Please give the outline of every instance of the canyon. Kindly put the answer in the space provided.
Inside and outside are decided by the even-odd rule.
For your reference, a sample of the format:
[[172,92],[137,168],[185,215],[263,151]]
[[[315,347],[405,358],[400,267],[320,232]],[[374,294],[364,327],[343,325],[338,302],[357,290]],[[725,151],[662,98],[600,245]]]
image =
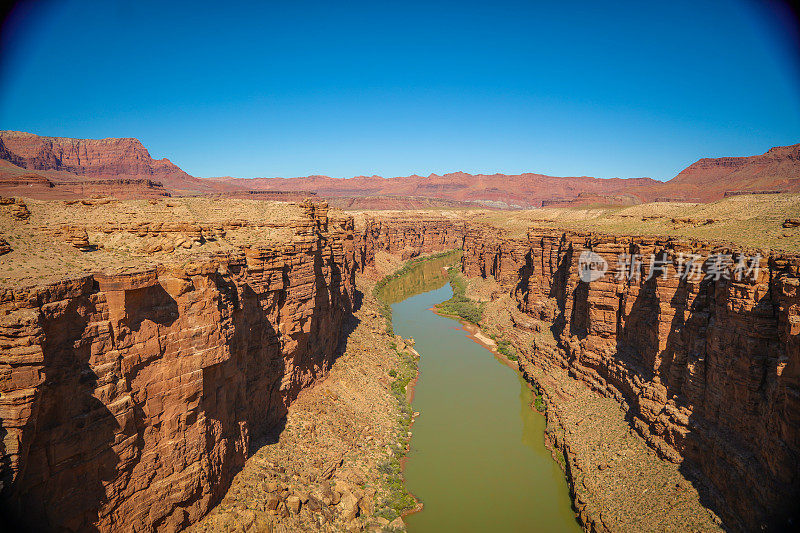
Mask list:
[[[681,237],[644,237],[530,227],[523,238],[479,219],[441,212],[344,214],[312,200],[291,204],[261,201],[164,199],[128,202],[97,200],[82,202],[5,202],[3,224],[21,229],[7,238],[11,250],[0,258],[8,267],[0,302],[0,419],[2,423],[2,501],[7,513],[32,520],[35,528],[165,530],[185,528],[208,512],[221,498],[251,452],[251,444],[277,426],[301,390],[325,378],[347,334],[341,328],[357,303],[356,277],[374,267],[378,253],[390,253],[404,260],[440,250],[463,248],[461,269],[468,279],[493,279],[513,303],[508,337],[517,339],[520,368],[557,369],[620,405],[629,424],[664,461],[675,463],[701,490],[704,501],[730,530],[749,530],[789,523],[800,488],[800,255]],[[680,254],[712,254],[763,256],[762,268],[751,278],[689,281],[676,278]],[[29,270],[11,268],[15,261],[29,262],[19,237],[34,229],[57,252],[39,283]],[[639,280],[615,279],[617,254],[668,257],[651,278],[646,262]],[[587,283],[580,280],[579,257],[587,249],[603,257],[613,268],[601,279]],[[86,274],[87,266],[68,262],[96,254],[113,267]],[[582,514],[586,530],[604,530],[602,519],[588,510]],[[554,342],[524,341],[522,333],[551,331]],[[236,220],[236,211],[258,205],[258,218]],[[541,382],[546,396],[557,414],[558,393]],[[181,222],[142,222],[156,211]],[[105,209],[115,222],[85,222]],[[24,205],[27,217],[13,216]]]
[[[800,258],[796,255],[730,248],[696,240],[664,238],[638,238],[600,234],[531,230],[525,239],[500,239],[488,228],[465,235],[463,270],[467,276],[492,277],[514,295],[523,317],[516,328],[540,328],[530,319],[539,320],[553,329],[556,344],[540,343],[520,347],[522,361],[541,369],[561,368],[599,393],[619,401],[630,424],[663,459],[682,464],[690,475],[709,486],[707,505],[717,510],[730,529],[754,530],[765,526],[778,528],[789,523],[798,497],[798,411],[800,396],[800,360],[798,355]],[[749,278],[689,281],[675,277],[680,253],[708,256],[711,252],[754,255],[763,253],[765,262],[757,276]],[[579,255],[588,249],[615,265],[620,254],[666,254],[667,260],[651,275],[646,263],[640,280],[618,279],[617,266],[599,280],[588,283],[579,279]]]
[[197,520],[221,494],[247,456],[250,435],[260,435],[277,423],[300,390],[329,371],[338,343],[342,321],[353,307],[355,263],[351,220],[328,220],[326,205],[304,204],[304,215],[292,228],[292,239],[280,247],[263,246],[157,268],[86,275],[42,286],[5,288],[2,295],[2,384],[0,406],[3,427],[2,478],[6,514],[26,518],[27,526],[39,530],[57,527],[72,530],[125,528],[134,530],[177,529]]
[[[511,342],[519,356],[514,365],[547,402],[547,441],[570,481],[574,507],[586,531],[624,531],[654,508],[677,524],[737,531],[784,528],[796,523],[800,491],[800,233],[797,188],[800,145],[774,148],[760,156],[700,160],[669,182],[550,177],[537,174],[477,176],[461,173],[438,176],[274,179],[194,178],[166,159],[155,160],[137,139],[83,140],[0,131],[0,331],[0,504],[5,515],[34,530],[169,531],[235,521],[222,503],[254,491],[275,506],[263,511],[268,523],[276,516],[299,528],[305,488],[294,494],[270,492],[278,461],[302,469],[313,451],[301,437],[310,419],[297,426],[288,416],[294,404],[309,417],[358,413],[365,427],[336,430],[342,449],[372,450],[369,463],[355,473],[333,455],[314,459],[328,480],[315,489],[349,502],[341,520],[317,501],[329,529],[366,527],[377,496],[360,487],[376,470],[384,444],[396,438],[396,405],[377,418],[356,400],[366,390],[377,404],[392,404],[387,361],[400,368],[413,351],[409,342],[391,336],[372,291],[377,281],[410,260],[446,250],[463,249],[460,267],[472,294],[488,309],[478,326]],[[699,280],[679,276],[688,256],[709,257],[726,256],[725,275],[715,277],[713,260],[698,263]],[[610,267],[598,280],[581,280],[581,256],[591,252]],[[344,412],[312,392],[318,388],[351,399]],[[619,256],[643,258],[639,277],[626,277]],[[654,472],[651,486],[637,492],[636,472]],[[639,454],[638,471],[601,454],[620,457]],[[741,258],[748,275],[738,280],[730,270]],[[591,435],[585,420],[604,420]],[[280,483],[296,483],[283,471]],[[337,468],[351,477],[335,480]],[[327,379],[340,366],[334,385]]]

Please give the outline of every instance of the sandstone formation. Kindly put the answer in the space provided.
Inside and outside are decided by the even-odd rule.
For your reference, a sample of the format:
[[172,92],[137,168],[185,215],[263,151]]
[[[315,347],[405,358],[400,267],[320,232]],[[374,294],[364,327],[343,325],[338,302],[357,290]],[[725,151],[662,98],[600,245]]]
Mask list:
[[2,470],[4,516],[22,517],[34,529],[175,530],[197,520],[217,501],[248,454],[249,443],[279,421],[298,392],[329,370],[339,338],[340,325],[352,306],[355,257],[352,220],[329,221],[324,204],[306,204],[306,218],[295,224],[293,240],[280,247],[247,247],[239,252],[145,270],[88,275],[44,286],[5,288],[0,299],[0,416],[3,425]]
[[442,198],[419,196],[386,195],[376,196],[329,196],[325,198],[332,207],[348,210],[413,210],[447,208],[452,209],[467,209],[473,207],[477,204]]
[[[688,477],[709,488],[706,502],[733,530],[783,523],[797,499],[800,486],[800,259],[795,255],[674,237],[652,238],[533,228],[521,239],[477,219],[448,213],[393,213],[329,216],[326,204],[305,202],[269,221],[247,201],[155,200],[133,204],[96,199],[65,206],[76,213],[50,215],[34,201],[30,221],[13,220],[21,229],[35,221],[79,258],[132,250],[127,270],[80,275],[48,284],[7,286],[0,294],[0,399],[2,500],[7,512],[36,520],[35,527],[143,531],[180,529],[199,519],[219,500],[248,455],[248,444],[276,426],[299,391],[327,373],[336,352],[342,323],[354,303],[354,276],[373,264],[379,250],[407,257],[457,247],[464,248],[462,268],[466,276],[493,277],[514,297],[520,310],[516,326],[524,330],[541,319],[553,324],[559,346],[520,346],[521,363],[567,370],[572,377],[624,406],[632,427],[666,460],[681,464]],[[681,281],[674,276],[681,254],[763,255],[762,268],[754,279]],[[638,280],[616,279],[618,253],[662,256],[668,259],[650,279],[647,261]],[[612,268],[603,278],[588,284],[579,280],[578,260],[584,249],[601,255]],[[103,208],[116,214],[106,221],[99,216]]]
[[[311,198],[317,196],[316,192],[308,191],[255,190],[242,189],[244,190],[236,190],[217,193],[208,193],[207,196],[214,198],[229,198],[252,199],[283,201],[301,201],[307,198]],[[334,206],[329,203],[333,207],[339,207]]]
[[396,423],[404,415],[392,391],[392,383],[406,366],[411,348],[398,337],[392,338],[386,330],[384,317],[378,313],[379,304],[371,294],[369,279],[359,279],[364,296],[363,303],[351,319],[343,352],[324,381],[302,392],[290,406],[285,425],[249,458],[220,503],[205,517],[188,530],[193,533],[243,529],[247,531],[276,531],[320,533],[338,533],[342,531],[382,531],[390,524],[388,503],[393,501],[392,486],[375,476],[375,471],[390,461],[393,455],[392,447],[401,437],[403,428]]
[[[618,400],[627,412],[630,423],[664,459],[682,464],[687,474],[710,485],[707,504],[720,513],[730,529],[751,529],[786,526],[800,496],[800,272],[800,259],[797,255],[719,248],[705,242],[682,239],[637,238],[531,229],[526,239],[508,239],[491,228],[470,228],[465,237],[463,269],[468,276],[493,277],[515,295],[520,309],[530,316],[552,323],[559,342],[556,351],[539,346],[522,347],[523,358],[544,369],[561,367],[602,394]],[[712,253],[754,256],[760,252],[764,258],[759,274],[739,280],[709,277],[710,262],[703,265],[700,281],[675,278],[681,255],[694,253],[707,257]],[[648,256],[666,257],[664,264],[656,264],[653,277],[646,258],[640,279],[616,279],[618,254]],[[586,249],[602,256],[612,268],[601,279],[588,283],[579,278],[579,256]]]
[[73,199],[94,196],[111,196],[122,199],[133,198],[147,198],[168,197],[172,194],[166,190],[161,182],[152,180],[135,178],[82,180],[76,176],[72,179],[59,181],[46,178],[42,176],[34,175],[3,176],[0,170],[0,192],[6,194],[45,199]]
[[55,237],[72,246],[80,250],[89,250],[91,247],[86,229],[80,226],[64,225],[53,233]]
[[543,200],[571,198],[581,192],[604,194],[623,192],[630,187],[655,187],[661,183],[648,178],[606,179],[587,177],[556,177],[533,173],[513,175],[499,174],[485,175],[457,172],[441,175],[395,177],[388,179],[378,176],[360,176],[344,180],[325,176],[313,176],[283,179],[279,178],[232,179],[227,182],[233,185],[283,190],[313,190],[325,197],[353,197],[374,196],[391,197],[402,196],[435,198],[468,203],[474,206],[504,208],[525,208],[541,206]]
[[127,138],[91,139],[75,139],[59,137],[45,137],[23,132],[4,131],[0,133],[0,158],[25,169],[39,171],[60,171],[93,178],[137,178],[152,179],[166,183],[173,189],[198,192],[214,189],[209,182],[190,176],[167,159],[153,160],[144,146],[137,139]]
[[760,193],[774,193],[782,191],[800,191],[800,144],[770,148],[766,153],[754,156],[738,157],[703,158],[686,168],[668,183],[676,189],[683,187],[695,189],[703,197],[702,188],[707,191],[705,195],[713,194],[715,199],[721,197],[720,195],[753,191]]
[[24,200],[20,198],[8,197],[0,197],[0,205],[8,207],[11,217],[16,220],[21,221],[27,220],[30,216],[30,212]]
[[614,205],[630,205],[642,202],[662,200],[707,202],[717,200],[733,193],[800,192],[800,144],[772,148],[764,154],[755,156],[702,159],[688,167],[671,180],[662,182],[647,178],[605,179],[586,177],[556,177],[533,173],[513,175],[499,174],[486,175],[457,172],[442,175],[410,176],[387,179],[379,176],[360,176],[346,180],[322,176],[288,178],[228,179],[226,183],[242,186],[283,190],[312,190],[326,197],[396,196],[400,195],[437,198],[472,203],[477,206],[503,208],[521,208],[553,206],[580,206],[595,203]]
[[380,250],[400,255],[403,260],[416,257],[420,254],[459,248],[463,245],[464,225],[463,221],[435,216],[426,216],[412,217],[403,214],[386,216],[379,218],[365,217],[357,222],[360,236],[361,262],[366,266],[371,265],[376,251]]

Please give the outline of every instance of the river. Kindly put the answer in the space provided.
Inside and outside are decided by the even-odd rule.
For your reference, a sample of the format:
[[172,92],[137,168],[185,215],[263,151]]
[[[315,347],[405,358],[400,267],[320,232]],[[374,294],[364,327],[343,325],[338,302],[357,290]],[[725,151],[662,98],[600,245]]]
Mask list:
[[452,292],[439,261],[419,264],[408,273],[387,285],[395,332],[405,338],[413,337],[421,357],[419,363],[420,374],[412,406],[422,414],[414,424],[410,450],[404,470],[408,489],[425,504],[423,510],[405,517],[410,533],[443,532],[581,532],[572,512],[566,480],[544,444],[545,418],[531,408],[532,393],[517,372],[505,365],[488,350],[470,339],[457,321],[436,315],[430,309],[433,305],[449,298]]

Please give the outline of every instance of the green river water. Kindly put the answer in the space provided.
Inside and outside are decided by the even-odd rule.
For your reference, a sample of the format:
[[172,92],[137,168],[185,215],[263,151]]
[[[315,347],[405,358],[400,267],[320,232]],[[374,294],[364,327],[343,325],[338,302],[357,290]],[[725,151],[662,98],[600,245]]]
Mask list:
[[503,364],[488,350],[470,339],[457,321],[436,315],[428,309],[453,295],[440,260],[419,263],[407,274],[390,282],[383,291],[384,299],[392,304],[393,325],[396,333],[406,338],[413,337],[421,357],[419,363],[420,372],[412,408],[422,414],[413,425],[410,451],[404,470],[408,489],[425,504],[423,511],[404,517],[410,533],[441,532],[539,532],[581,531],[574,517],[564,475],[543,444],[544,417],[531,408],[532,393],[517,372]]

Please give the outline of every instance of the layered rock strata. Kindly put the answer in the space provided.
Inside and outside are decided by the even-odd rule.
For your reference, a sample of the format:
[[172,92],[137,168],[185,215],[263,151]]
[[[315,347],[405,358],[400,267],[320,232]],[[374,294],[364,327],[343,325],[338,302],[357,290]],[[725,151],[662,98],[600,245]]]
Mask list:
[[[247,456],[250,442],[278,424],[298,391],[326,373],[336,352],[342,322],[354,300],[353,275],[371,264],[377,250],[409,257],[459,246],[465,250],[462,267],[467,276],[494,277],[515,297],[521,315],[553,323],[558,349],[520,346],[523,362],[545,370],[557,367],[623,406],[631,424],[662,457],[682,465],[690,476],[711,487],[707,502],[733,530],[783,523],[798,497],[800,459],[800,257],[763,251],[762,268],[755,278],[688,281],[675,277],[680,254],[756,254],[756,250],[733,250],[694,240],[625,237],[534,229],[525,238],[511,239],[497,229],[442,216],[392,216],[332,219],[324,205],[305,203],[303,220],[292,223],[290,243],[261,246],[253,244],[172,265],[84,276],[37,287],[4,289],[0,295],[0,396],[2,500],[7,512],[33,520],[36,528],[152,531],[180,529],[200,518],[222,495]],[[179,237],[194,251],[197,239],[208,242],[246,225],[259,232],[263,221],[157,222],[106,228],[174,247]],[[647,261],[636,280],[615,279],[617,254],[662,254],[669,259],[650,279]],[[612,269],[602,278],[587,284],[579,279],[579,256],[589,249],[606,259]],[[53,234],[83,250],[99,234],[78,226],[56,226]],[[522,317],[516,327],[530,327]]]
[[240,251],[139,271],[88,275],[40,287],[4,289],[0,295],[0,418],[3,430],[0,469],[4,518],[12,516],[33,530],[177,530],[197,520],[223,495],[232,478],[245,461],[251,440],[276,425],[300,390],[327,372],[335,356],[343,319],[350,313],[354,295],[355,250],[352,219],[329,220],[325,205],[306,204],[306,218],[295,226],[293,240],[279,247],[246,247]]
[[[146,148],[135,138],[79,139],[40,136],[24,132],[8,131],[0,131],[0,158],[24,169],[68,172],[76,175],[97,178],[153,178],[178,185],[207,189],[211,188],[208,183],[190,176],[166,158],[158,160],[153,159]],[[106,184],[115,184],[113,179]]]
[[[531,229],[526,239],[510,239],[489,228],[470,228],[465,237],[462,270],[469,276],[494,277],[515,296],[519,307],[526,315],[552,323],[559,344],[556,350],[534,344],[520,347],[524,361],[543,369],[559,367],[605,396],[615,398],[627,413],[629,422],[663,458],[677,463],[692,478],[709,487],[706,504],[718,511],[729,529],[754,529],[785,526],[796,512],[800,488],[800,256],[754,250],[736,250],[700,241],[666,238],[637,238]],[[698,280],[675,275],[691,253],[705,258],[717,254],[730,255],[730,261],[762,254],[761,269],[737,280],[730,269],[716,280],[711,260],[702,264]],[[580,279],[579,255],[587,249],[606,259],[610,270],[598,280],[586,283]],[[618,256],[644,257],[639,278],[618,274],[628,263],[618,264]],[[651,253],[663,261],[650,266]]]
[[463,221],[439,217],[417,217],[400,216],[379,218],[367,217],[358,225],[359,243],[362,263],[366,266],[372,265],[375,252],[380,250],[399,255],[405,260],[427,253],[459,248],[464,245],[465,225]]

